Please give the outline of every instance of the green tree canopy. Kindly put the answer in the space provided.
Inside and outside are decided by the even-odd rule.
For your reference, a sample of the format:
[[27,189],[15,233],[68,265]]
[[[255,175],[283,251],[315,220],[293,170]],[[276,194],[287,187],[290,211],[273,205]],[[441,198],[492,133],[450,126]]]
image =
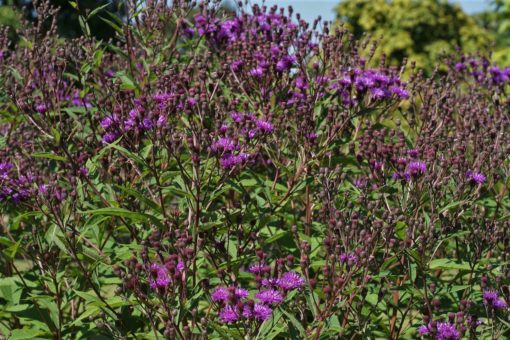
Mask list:
[[397,64],[405,57],[415,61],[418,67],[428,70],[432,69],[439,55],[445,53],[454,52],[457,47],[466,52],[474,52],[489,45],[491,36],[475,19],[467,14],[457,5],[439,0],[343,0],[337,7],[337,22],[343,22],[358,39],[365,33],[371,34],[375,38],[383,37],[377,53],[386,53],[390,63]]
[[[59,36],[67,38],[73,38],[82,35],[83,33],[79,20],[79,16],[86,16],[93,11],[97,10],[96,14],[87,21],[91,31],[91,34],[100,39],[107,39],[115,36],[115,29],[103,20],[103,18],[111,19],[111,14],[120,18],[124,15],[124,0],[77,0],[73,1],[65,0],[49,0],[51,5],[60,9],[57,19],[57,23]],[[9,26],[15,28],[19,27],[21,19],[23,16],[30,21],[37,21],[37,14],[33,0],[0,0],[0,25]]]
[[482,26],[494,35],[495,44],[494,53],[494,58],[500,65],[510,65],[510,0],[492,0],[492,9],[476,15],[476,18]]

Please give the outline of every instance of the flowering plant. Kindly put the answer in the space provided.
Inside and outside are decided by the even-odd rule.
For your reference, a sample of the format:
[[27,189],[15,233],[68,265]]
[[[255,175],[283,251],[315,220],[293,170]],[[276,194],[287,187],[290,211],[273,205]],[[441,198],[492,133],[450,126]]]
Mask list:
[[[152,1],[141,4],[128,0],[126,21],[105,18],[117,31],[116,41],[98,41],[88,35],[66,42],[57,37],[53,18],[59,13],[46,2],[39,3],[37,26],[22,26],[17,44],[9,40],[8,30],[0,33],[0,264],[0,333],[13,339],[40,338],[260,339],[273,338],[412,338],[443,339],[476,338],[508,334],[509,230],[510,119],[508,115],[510,70],[497,68],[482,56],[450,56],[443,61],[449,71],[427,78],[409,62],[397,68],[372,58],[376,45],[354,40],[346,30],[315,21],[313,28],[290,10],[239,4],[236,13],[223,12],[216,1]],[[88,17],[81,17],[86,34]]]

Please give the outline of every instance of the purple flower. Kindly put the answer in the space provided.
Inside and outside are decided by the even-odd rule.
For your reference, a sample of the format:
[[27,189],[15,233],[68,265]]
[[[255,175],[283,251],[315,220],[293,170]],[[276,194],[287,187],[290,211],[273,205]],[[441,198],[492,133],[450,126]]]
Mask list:
[[459,62],[455,64],[454,67],[456,71],[460,72],[466,69],[466,65],[463,63]]
[[142,129],[148,130],[152,128],[153,126],[153,122],[148,118],[144,118],[142,121],[141,126],[144,128]]
[[258,66],[249,71],[249,75],[254,76],[252,77],[260,78],[262,77],[264,73],[264,69],[262,67]]
[[466,174],[467,179],[471,182],[475,184],[482,184],[485,182],[486,178],[482,173],[480,173],[473,171],[468,171]]
[[112,126],[114,122],[112,118],[113,117],[107,116],[101,120],[100,125],[103,129],[107,129]]
[[498,84],[506,83],[510,80],[507,70],[503,70],[497,67],[493,67],[489,68],[489,70],[490,75],[491,73],[493,83]]
[[227,137],[223,137],[218,140],[212,144],[211,149],[216,152],[221,152],[232,151],[236,149],[236,144],[231,139]]
[[4,180],[8,180],[9,176],[8,175],[9,173],[13,167],[14,166],[10,163],[6,162],[2,162],[1,164],[0,162],[0,179]]
[[236,288],[235,290],[235,294],[238,299],[244,299],[249,295],[249,291],[245,289],[241,288]]
[[273,126],[270,122],[263,120],[258,120],[256,123],[257,128],[264,133],[269,133],[273,132]]
[[35,106],[35,110],[39,113],[43,114],[43,113],[47,112],[47,108],[46,104],[42,103],[40,103]]
[[167,287],[171,282],[172,281],[165,266],[163,265],[159,265],[155,263],[153,263],[150,268],[151,270],[151,274],[154,275],[155,273],[156,278],[151,278],[149,284],[152,289],[163,288]]
[[241,60],[237,60],[233,62],[232,62],[230,66],[233,72],[237,72],[240,71],[240,70],[243,65],[243,61]]
[[371,89],[371,91],[372,96],[376,99],[382,99],[387,97],[387,95],[385,91],[381,88],[375,88]]
[[102,139],[103,144],[109,144],[116,140],[118,137],[119,136],[115,133],[113,132],[109,132],[105,134]]
[[264,321],[270,318],[272,313],[272,309],[269,307],[263,304],[259,303],[255,303],[252,310],[248,304],[245,305],[243,309],[243,316],[246,318],[255,318],[255,319],[260,321]]
[[223,287],[217,287],[213,292],[211,295],[212,300],[215,302],[223,301],[227,301],[229,296],[229,293],[228,288],[221,286]]
[[88,168],[84,167],[81,167],[79,171],[80,173],[83,177],[87,177],[87,176],[89,172]]
[[49,185],[45,184],[42,184],[38,186],[38,191],[40,195],[45,196],[48,194]]
[[290,290],[294,289],[299,288],[304,285],[305,281],[304,278],[295,272],[288,272],[284,274],[283,274],[281,278],[278,279],[277,284],[279,287],[285,290]]
[[309,141],[313,143],[314,142],[316,141],[318,137],[317,133],[313,132],[311,133],[310,133],[305,136]]
[[231,115],[232,120],[236,123],[241,123],[244,116],[244,114],[239,112],[232,112]]
[[190,97],[188,98],[187,99],[187,104],[191,107],[195,106],[197,104],[197,100],[195,98],[191,97]]
[[297,77],[296,80],[296,87],[299,89],[303,90],[307,89],[309,85],[305,78],[301,77]]
[[411,179],[411,173],[408,171],[404,171],[406,172],[394,172],[392,176],[393,179],[398,180],[402,180],[406,182],[409,182]]
[[407,151],[408,155],[412,158],[417,158],[418,156],[418,150],[416,149],[411,149]]
[[279,284],[279,279],[277,278],[264,278],[261,282],[262,285],[268,287],[277,287]]
[[507,305],[505,301],[500,299],[499,300],[499,295],[497,291],[491,290],[484,290],[483,295],[483,301],[485,305],[498,309],[501,308],[505,308]]
[[248,160],[249,156],[248,154],[242,153],[237,154],[239,155],[228,154],[221,158],[220,163],[222,167],[226,169],[230,169],[235,167],[239,165]]
[[503,300],[499,299],[493,303],[492,306],[497,309],[504,308],[508,307],[507,306],[507,303]]
[[220,29],[217,35],[218,39],[226,39],[230,42],[234,42],[237,39],[240,28],[240,24],[239,19],[236,18],[234,19],[227,20],[220,24]]
[[[229,300],[230,294],[230,289],[226,287],[222,286],[220,286],[215,289],[211,295],[212,300],[215,302],[223,301],[226,302]],[[235,297],[238,299],[244,299],[249,295],[249,291],[245,289],[237,287],[236,287],[234,291]]]
[[397,96],[402,99],[406,99],[410,96],[408,91],[403,88],[396,86],[392,86],[391,88],[390,86],[390,91]]
[[347,264],[351,266],[357,264],[357,256],[353,253],[344,253],[339,256],[339,261],[344,264]]
[[239,319],[239,315],[235,309],[235,307],[230,306],[226,306],[220,311],[219,316],[221,322],[226,323],[230,323],[235,322]]
[[419,336],[420,335],[422,336],[425,335],[429,333],[429,328],[425,325],[421,325],[418,329]]
[[354,186],[358,188],[362,188],[366,186],[367,185],[367,181],[366,178],[359,178],[354,180]]
[[261,263],[251,264],[248,270],[250,273],[259,274],[264,272],[271,268],[270,267],[263,263]]
[[439,322],[437,325],[437,339],[440,340],[456,340],[460,339],[460,334],[456,328],[454,324]]
[[296,57],[292,56],[284,56],[278,61],[276,65],[276,69],[278,72],[282,72],[287,71],[291,69],[296,60]]
[[124,127],[128,130],[130,130],[136,126],[136,118],[131,117],[124,121]]
[[159,93],[152,96],[155,102],[159,103],[163,103],[167,101],[168,101],[173,98],[174,94],[168,93]]
[[185,268],[184,262],[180,260],[179,260],[176,267],[177,272],[183,272]]
[[201,36],[214,33],[218,28],[217,24],[218,20],[215,18],[211,20],[213,21],[209,23],[208,18],[201,14],[197,14],[194,18],[195,25],[200,36]]
[[413,161],[409,163],[408,168],[408,169],[411,174],[412,175],[416,175],[423,174],[426,172],[427,168],[426,163],[422,161]]
[[495,291],[491,290],[484,290],[483,295],[484,302],[490,304],[499,298],[499,294]]
[[159,128],[160,127],[164,126],[167,122],[167,117],[163,114],[159,116],[157,121],[156,124]]
[[271,308],[267,306],[262,304],[256,303],[253,310],[253,315],[256,319],[260,321],[264,321],[270,318],[272,313],[272,309]]
[[282,302],[283,298],[281,294],[277,291],[272,289],[268,289],[270,290],[265,290],[257,292],[254,297],[258,299],[263,303],[270,304],[274,303],[278,304]]

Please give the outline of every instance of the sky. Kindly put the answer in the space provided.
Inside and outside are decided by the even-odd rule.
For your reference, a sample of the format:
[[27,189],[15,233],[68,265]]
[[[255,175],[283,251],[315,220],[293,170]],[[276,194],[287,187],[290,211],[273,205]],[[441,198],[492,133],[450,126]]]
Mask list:
[[[266,0],[266,5],[271,6],[276,4],[282,7],[287,7],[291,4],[294,9],[295,13],[300,13],[305,20],[312,23],[314,19],[320,15],[323,20],[335,20],[333,9],[339,2],[339,0]],[[450,0],[450,2],[459,3],[464,10],[465,11],[470,14],[476,13],[488,8],[490,0]],[[262,3],[262,0],[250,0],[254,3]]]

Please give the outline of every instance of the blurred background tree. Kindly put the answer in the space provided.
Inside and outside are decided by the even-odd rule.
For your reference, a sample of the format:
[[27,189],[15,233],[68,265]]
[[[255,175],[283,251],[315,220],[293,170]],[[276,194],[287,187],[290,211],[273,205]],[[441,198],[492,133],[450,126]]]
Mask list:
[[430,71],[434,66],[440,55],[444,53],[454,53],[458,47],[462,51],[471,53],[489,48],[492,41],[492,34],[473,17],[465,13],[458,5],[439,0],[342,0],[336,9],[337,17],[337,23],[344,23],[347,28],[351,29],[356,38],[360,38],[366,33],[377,39],[382,36],[377,53],[385,53],[390,64],[398,64],[405,57],[415,61],[418,67]]
[[[88,22],[90,29],[92,35],[100,39],[106,39],[114,37],[115,31],[111,26],[104,21],[101,17],[109,18],[111,16],[107,12],[122,18],[124,14],[124,0],[76,0],[72,1],[66,0],[51,0],[50,2],[53,6],[60,7],[60,10],[57,23],[59,35],[65,38],[73,38],[83,34],[79,21],[79,15],[85,16],[93,10],[101,8]],[[37,14],[34,8],[34,2],[30,0],[0,0],[0,25],[6,25],[14,28],[18,28],[23,17],[33,22],[37,20]]]
[[479,24],[487,30],[493,35],[495,44],[493,57],[496,62],[501,65],[510,65],[510,0],[493,0],[491,3],[491,9],[475,15],[475,17]]

